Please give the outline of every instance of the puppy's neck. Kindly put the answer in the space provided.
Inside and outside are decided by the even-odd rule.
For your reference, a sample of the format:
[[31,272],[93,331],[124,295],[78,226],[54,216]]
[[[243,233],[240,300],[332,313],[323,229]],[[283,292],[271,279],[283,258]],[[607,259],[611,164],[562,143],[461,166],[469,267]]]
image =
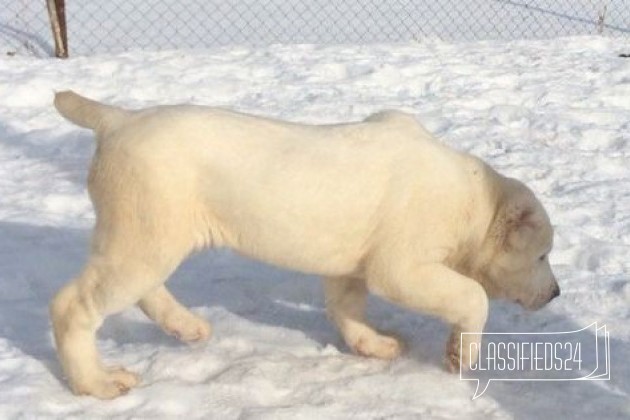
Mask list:
[[483,284],[484,274],[484,269],[492,258],[495,249],[491,242],[492,231],[503,200],[502,176],[489,166],[479,159],[472,157],[466,166],[470,178],[469,190],[470,201],[464,220],[462,239],[459,245],[459,249],[447,260],[447,264],[456,271],[471,278]]

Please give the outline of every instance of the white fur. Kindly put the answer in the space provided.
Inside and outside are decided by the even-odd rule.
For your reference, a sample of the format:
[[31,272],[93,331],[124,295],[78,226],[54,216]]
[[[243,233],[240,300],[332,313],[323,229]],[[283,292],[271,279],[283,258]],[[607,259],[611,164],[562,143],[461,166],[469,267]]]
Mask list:
[[56,95],[55,104],[61,114],[79,125],[95,129],[98,147],[90,171],[88,186],[97,216],[91,254],[83,272],[56,295],[50,307],[60,360],[74,392],[112,399],[138,383],[137,377],[121,368],[103,368],[95,347],[95,333],[105,317],[136,303],[167,332],[188,341],[206,339],[210,333],[209,324],[180,305],[163,285],[166,279],[192,250],[205,247],[229,247],[244,255],[284,267],[325,276],[326,303],[331,320],[336,324],[351,349],[359,354],[389,359],[402,352],[399,340],[378,333],[364,318],[365,297],[369,291],[406,307],[441,317],[454,327],[447,349],[447,366],[458,371],[460,361],[476,360],[476,354],[463,354],[480,335],[465,335],[467,343],[460,343],[460,331],[481,333],[487,317],[488,296],[510,298],[532,308],[542,306],[559,291],[547,260],[538,259],[551,248],[552,231],[547,216],[531,192],[518,181],[502,177],[477,158],[453,150],[436,141],[411,115],[393,111],[378,113],[359,123],[319,126],[295,124],[206,107],[174,106],[128,111],[94,102],[69,91]]

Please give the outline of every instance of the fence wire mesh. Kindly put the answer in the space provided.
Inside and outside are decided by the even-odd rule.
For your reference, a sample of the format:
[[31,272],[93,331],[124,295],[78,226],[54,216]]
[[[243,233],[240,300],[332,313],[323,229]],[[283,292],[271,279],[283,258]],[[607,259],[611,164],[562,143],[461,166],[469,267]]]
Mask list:
[[[594,34],[630,39],[630,2],[626,0],[390,0],[120,0],[105,1],[85,0],[66,0],[66,13],[70,55],[76,55],[144,49],[158,50],[164,49],[201,48],[231,45],[259,46],[277,43],[358,44],[419,41],[427,38],[451,41],[466,41],[486,39],[525,39]],[[0,44],[7,54],[25,53],[40,56],[51,55],[54,49],[45,0],[0,0]]]

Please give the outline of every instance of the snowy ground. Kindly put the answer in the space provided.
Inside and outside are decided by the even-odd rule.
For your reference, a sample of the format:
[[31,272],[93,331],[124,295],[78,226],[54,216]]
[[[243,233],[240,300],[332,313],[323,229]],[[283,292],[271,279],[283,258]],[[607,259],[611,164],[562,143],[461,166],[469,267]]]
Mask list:
[[[15,56],[0,58],[0,418],[265,418],[269,419],[424,418],[628,418],[630,414],[630,103],[630,61],[617,55],[630,52],[629,42],[595,38],[568,38],[541,42],[487,42],[456,45],[428,43],[401,45],[319,47],[291,46],[252,49],[240,47],[194,52],[129,53],[58,61]],[[540,331],[575,330],[596,321],[607,325],[611,335],[612,379],[608,382],[508,382],[491,384],[485,396],[471,402],[474,385],[444,371],[440,362],[448,328],[435,319],[405,311],[378,300],[370,301],[369,316],[379,328],[397,331],[408,343],[408,352],[393,364],[351,356],[324,316],[321,286],[316,278],[278,270],[225,252],[203,253],[186,262],[169,282],[176,296],[212,322],[216,333],[208,344],[191,349],[164,335],[136,309],[110,318],[101,330],[99,344],[107,361],[123,364],[143,375],[143,386],[112,402],[72,396],[63,382],[52,345],[46,305],[51,295],[82,266],[94,217],[85,190],[86,171],[94,146],[89,133],[62,120],[51,107],[53,90],[70,89],[129,107],[182,102],[218,105],[297,121],[326,122],[355,120],[384,107],[411,111],[448,144],[477,154],[504,173],[524,180],[540,195],[556,227],[556,246],[551,258],[564,294],[540,312],[528,313],[508,303],[493,303],[488,331]]]

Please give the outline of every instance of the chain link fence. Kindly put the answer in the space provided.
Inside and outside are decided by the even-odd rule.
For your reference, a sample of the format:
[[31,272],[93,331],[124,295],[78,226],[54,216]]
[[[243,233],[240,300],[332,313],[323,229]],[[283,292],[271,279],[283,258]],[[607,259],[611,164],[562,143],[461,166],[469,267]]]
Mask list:
[[[447,41],[467,41],[487,39],[526,39],[595,34],[630,39],[630,0],[323,0],[67,0],[65,4],[70,55],[88,55],[96,53],[141,50],[204,48],[231,45],[261,46],[275,43],[356,44],[420,41],[424,39],[439,39]],[[45,0],[0,0],[0,46],[6,54],[52,55],[54,48]]]

